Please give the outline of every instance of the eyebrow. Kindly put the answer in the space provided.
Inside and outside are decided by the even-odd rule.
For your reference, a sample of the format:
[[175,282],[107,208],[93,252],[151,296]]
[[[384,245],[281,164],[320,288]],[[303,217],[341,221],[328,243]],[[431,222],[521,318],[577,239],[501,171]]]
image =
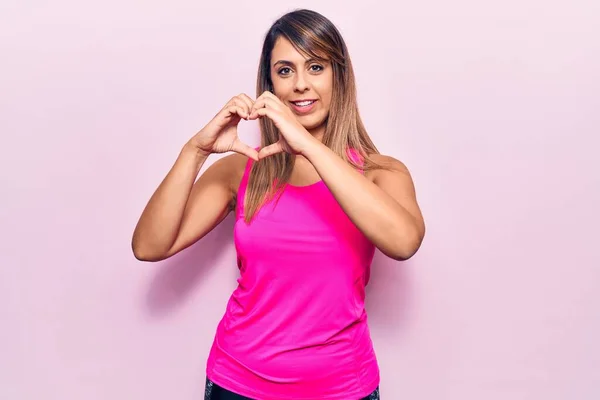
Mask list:
[[[293,66],[295,65],[292,61],[284,60],[279,60],[273,64],[273,67],[277,66],[278,64],[285,65],[289,65]],[[319,62],[323,63],[325,61],[314,58],[310,58],[305,60],[305,64],[315,62]]]

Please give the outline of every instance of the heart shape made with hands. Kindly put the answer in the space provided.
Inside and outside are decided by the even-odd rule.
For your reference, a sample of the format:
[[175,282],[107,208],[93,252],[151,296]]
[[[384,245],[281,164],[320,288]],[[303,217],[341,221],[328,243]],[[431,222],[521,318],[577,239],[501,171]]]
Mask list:
[[265,92],[254,101],[246,95],[237,96],[232,100],[232,104],[223,110],[229,115],[237,114],[240,119],[237,123],[237,127],[242,120],[251,121],[260,119],[265,117],[272,121],[279,132],[279,141],[259,149],[253,148],[240,140],[239,136],[236,136],[235,140],[230,149],[235,152],[244,155],[257,161],[275,154],[285,152],[291,154],[299,154],[302,150],[308,144],[308,140],[314,139],[310,133],[302,126],[290,108],[271,92]]
[[276,142],[262,148],[257,153],[258,160],[283,152],[291,154],[299,154],[314,137],[306,130],[298,120],[290,108],[283,103],[279,98],[267,90],[253,102],[250,112],[245,119],[248,120],[254,120],[266,117],[270,119],[279,131],[279,140]]

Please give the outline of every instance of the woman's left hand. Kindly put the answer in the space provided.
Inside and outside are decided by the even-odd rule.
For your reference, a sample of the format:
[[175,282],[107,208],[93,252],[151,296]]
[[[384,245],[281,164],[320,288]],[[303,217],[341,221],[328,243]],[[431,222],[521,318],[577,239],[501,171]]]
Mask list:
[[298,121],[292,110],[271,92],[267,91],[257,98],[250,112],[249,119],[256,119],[260,117],[267,117],[273,122],[280,132],[280,136],[279,141],[263,148],[258,152],[258,156],[259,160],[277,153],[286,152],[292,154],[303,154],[309,146],[313,144],[315,139]]

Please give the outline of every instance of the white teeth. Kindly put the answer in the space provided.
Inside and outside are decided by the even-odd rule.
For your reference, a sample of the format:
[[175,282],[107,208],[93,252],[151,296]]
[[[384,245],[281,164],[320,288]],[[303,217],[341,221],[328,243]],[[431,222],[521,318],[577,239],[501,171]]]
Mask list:
[[313,103],[315,101],[304,101],[302,102],[295,102],[296,105],[300,106],[304,107],[302,106],[307,106]]

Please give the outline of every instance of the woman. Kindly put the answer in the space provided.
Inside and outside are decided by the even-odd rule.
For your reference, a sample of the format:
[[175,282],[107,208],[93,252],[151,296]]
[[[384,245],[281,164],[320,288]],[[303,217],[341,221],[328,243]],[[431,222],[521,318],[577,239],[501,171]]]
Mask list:
[[[258,74],[256,100],[243,93],[231,99],[211,121],[185,144],[173,167],[149,201],[134,232],[132,246],[136,258],[151,262],[168,258],[202,238],[232,211],[237,215],[234,231],[240,277],[217,330],[207,365],[206,399],[379,399],[379,370],[368,327],[364,304],[365,290],[375,246],[392,259],[408,260],[420,247],[425,230],[410,174],[402,162],[379,154],[364,128],[359,115],[352,64],[340,33],[330,21],[314,11],[300,10],[286,14],[274,23],[265,38]],[[260,121],[262,148],[254,149],[238,140],[237,126],[241,119]],[[211,153],[235,152],[215,162],[194,182],[200,169]]]

